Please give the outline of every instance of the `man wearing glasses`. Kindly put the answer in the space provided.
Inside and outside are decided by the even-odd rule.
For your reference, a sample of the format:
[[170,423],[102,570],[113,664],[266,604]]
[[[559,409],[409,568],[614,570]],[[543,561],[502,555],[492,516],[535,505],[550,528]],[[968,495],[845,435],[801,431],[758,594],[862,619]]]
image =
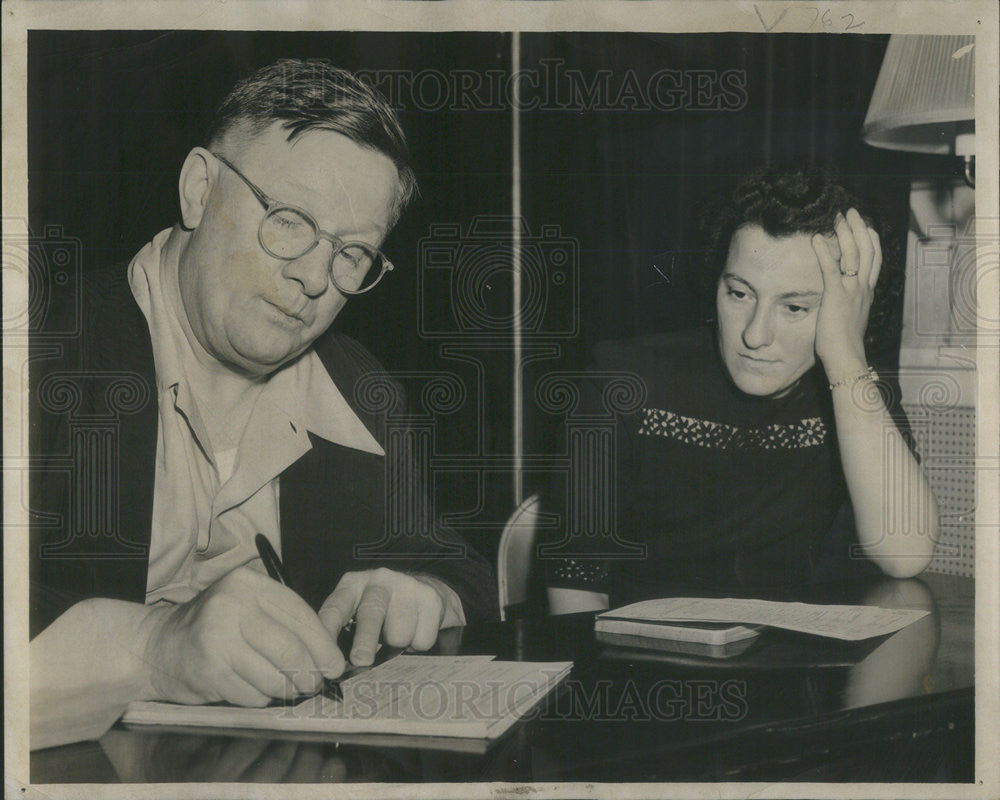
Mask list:
[[[378,248],[416,189],[403,133],[390,106],[354,76],[322,62],[284,60],[261,70],[238,84],[219,110],[205,147],[190,150],[179,177],[180,222],[152,239],[125,270],[89,280],[82,336],[62,368],[76,375],[147,375],[154,402],[121,415],[117,439],[120,473],[112,478],[119,508],[111,535],[89,544],[86,557],[67,533],[38,526],[32,533],[32,648],[32,703],[58,688],[104,686],[121,699],[152,698],[188,703],[220,701],[252,706],[320,689],[323,678],[341,674],[347,654],[355,665],[371,663],[379,637],[392,646],[428,649],[440,629],[492,614],[495,602],[488,565],[450,532],[406,538],[404,555],[385,534],[385,505],[401,488],[387,486],[382,434],[385,418],[356,404],[355,387],[379,369],[369,354],[345,336],[321,337],[350,297],[372,290],[393,267]],[[33,508],[77,517],[71,491],[54,471],[44,471],[33,485]],[[57,451],[67,415],[43,397],[52,394],[51,373],[32,387],[42,409],[34,423],[49,430],[48,453]],[[267,577],[254,542],[260,532],[279,550],[297,591]],[[350,654],[339,652],[336,635],[352,621],[356,627]]]

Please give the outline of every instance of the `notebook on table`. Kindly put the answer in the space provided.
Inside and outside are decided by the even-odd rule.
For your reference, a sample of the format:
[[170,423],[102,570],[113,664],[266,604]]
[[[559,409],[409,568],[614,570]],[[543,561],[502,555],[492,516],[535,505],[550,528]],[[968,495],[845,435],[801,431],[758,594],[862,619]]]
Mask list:
[[493,656],[438,656],[402,655],[341,682],[342,701],[316,694],[293,705],[247,708],[225,704],[189,705],[147,701],[133,702],[126,709],[121,721],[130,725],[159,725],[346,734],[372,734],[481,739],[496,739],[546,697],[569,673],[573,662],[497,662]]
[[763,627],[773,627],[808,635],[850,641],[861,641],[895,632],[928,614],[924,609],[894,609],[871,606],[832,605],[769,601],[753,599],[672,597],[643,601],[598,614],[595,620],[595,631],[598,636],[614,635],[635,637],[632,646],[661,641],[694,643],[717,647],[731,647],[740,642],[757,637]]
[[608,633],[597,629],[595,633],[596,641],[605,646],[605,653],[612,656],[645,659],[651,653],[673,656],[688,656],[709,659],[729,659],[743,654],[759,640],[756,635],[721,644],[618,633]]
[[597,615],[595,622],[595,631],[599,634],[613,634],[633,637],[637,640],[657,640],[695,643],[707,645],[722,646],[758,637],[760,626],[726,622],[678,621],[656,619],[653,615],[646,615],[646,609],[655,607],[640,603]]

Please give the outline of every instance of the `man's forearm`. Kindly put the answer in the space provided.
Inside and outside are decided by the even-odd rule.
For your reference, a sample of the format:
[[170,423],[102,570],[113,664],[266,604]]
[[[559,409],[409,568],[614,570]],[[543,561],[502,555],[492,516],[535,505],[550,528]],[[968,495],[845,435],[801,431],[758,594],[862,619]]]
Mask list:
[[151,697],[150,665],[146,663],[144,653],[152,625],[164,609],[116,600],[97,598],[79,602],[66,611],[30,643],[30,699],[33,748],[43,745],[37,737],[56,736],[52,729],[60,720],[71,719],[105,708],[122,707],[131,700]]

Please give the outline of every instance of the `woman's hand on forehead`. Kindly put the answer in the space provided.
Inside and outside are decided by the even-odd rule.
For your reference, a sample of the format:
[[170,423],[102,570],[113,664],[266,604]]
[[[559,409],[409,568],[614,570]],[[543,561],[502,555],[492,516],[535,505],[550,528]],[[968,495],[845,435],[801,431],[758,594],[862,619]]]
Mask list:
[[841,256],[841,251],[837,234],[833,232],[831,233],[822,235],[823,240],[825,241],[830,251],[831,256],[833,260],[839,263]]

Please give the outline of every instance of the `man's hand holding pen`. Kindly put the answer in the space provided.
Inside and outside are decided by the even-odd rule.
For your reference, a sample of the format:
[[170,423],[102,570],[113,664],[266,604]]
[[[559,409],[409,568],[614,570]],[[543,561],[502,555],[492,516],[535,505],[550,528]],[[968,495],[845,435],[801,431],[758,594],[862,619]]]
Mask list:
[[345,661],[332,636],[309,606],[296,592],[254,569],[246,566],[237,568],[184,604],[153,609],[146,619],[147,631],[143,656],[149,678],[142,696],[187,704],[226,701],[237,705],[258,707],[266,705],[274,698],[290,699],[299,694],[315,694],[323,688],[323,678],[336,678],[344,671]]
[[345,658],[337,644],[337,637],[351,621],[355,622],[350,658],[353,667],[373,664],[380,636],[391,649],[426,650],[433,646],[446,617],[446,591],[435,579],[383,569],[346,573],[317,614],[291,587],[279,559],[264,536],[259,536],[256,544],[270,577],[245,565],[234,570],[185,604],[154,608],[146,619],[144,659],[150,678],[142,693],[145,697],[183,703],[229,702],[237,705],[259,707],[278,699],[286,701],[323,691],[337,697],[336,679],[345,672]]

